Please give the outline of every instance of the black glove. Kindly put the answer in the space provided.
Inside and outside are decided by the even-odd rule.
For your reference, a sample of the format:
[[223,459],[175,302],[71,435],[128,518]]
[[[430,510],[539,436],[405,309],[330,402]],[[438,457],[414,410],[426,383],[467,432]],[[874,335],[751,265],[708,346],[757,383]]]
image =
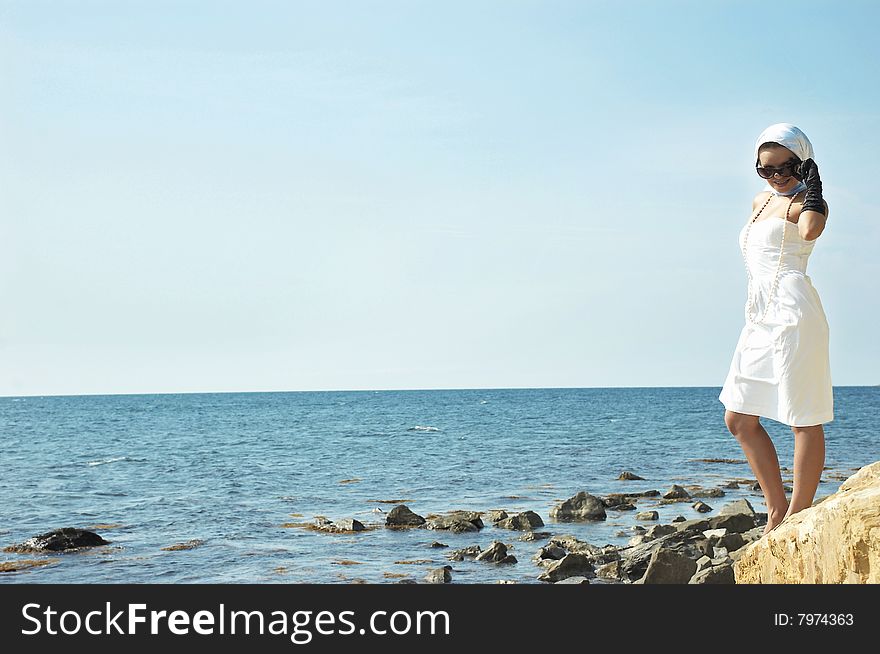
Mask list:
[[801,211],[811,210],[819,213],[825,216],[825,209],[822,194],[822,184],[819,174],[817,165],[812,158],[808,158],[799,165],[795,173],[796,177],[804,182],[807,188],[806,195]]

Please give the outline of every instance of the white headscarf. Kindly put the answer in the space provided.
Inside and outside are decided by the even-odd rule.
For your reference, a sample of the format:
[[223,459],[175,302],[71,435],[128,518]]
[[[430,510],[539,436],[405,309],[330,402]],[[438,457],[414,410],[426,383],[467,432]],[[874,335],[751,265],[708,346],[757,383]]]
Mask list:
[[[813,148],[811,143],[803,131],[791,123],[776,123],[766,128],[756,140],[754,154],[757,165],[758,159],[758,152],[762,144],[769,142],[780,144],[791,151],[803,161],[809,158],[814,158]],[[801,181],[795,188],[784,195],[791,195],[806,187]],[[768,190],[777,195],[782,195],[768,183]]]

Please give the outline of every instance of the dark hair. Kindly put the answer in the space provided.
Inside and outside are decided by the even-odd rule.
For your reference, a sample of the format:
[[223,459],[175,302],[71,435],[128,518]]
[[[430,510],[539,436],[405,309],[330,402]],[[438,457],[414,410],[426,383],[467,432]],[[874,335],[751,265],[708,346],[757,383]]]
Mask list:
[[758,154],[759,154],[766,149],[770,149],[772,147],[781,148],[785,148],[785,146],[776,142],[771,141],[765,142],[758,148]]
[[[758,158],[756,161],[756,166],[760,164],[760,153],[768,149],[774,148],[778,148],[789,149],[780,143],[769,141],[761,144],[758,149]],[[792,152],[792,156],[800,162],[802,160],[796,154]]]

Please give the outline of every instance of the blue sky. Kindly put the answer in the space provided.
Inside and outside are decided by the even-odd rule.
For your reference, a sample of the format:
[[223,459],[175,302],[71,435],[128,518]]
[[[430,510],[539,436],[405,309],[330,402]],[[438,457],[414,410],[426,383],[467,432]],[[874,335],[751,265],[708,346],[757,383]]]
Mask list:
[[746,279],[736,237],[763,182],[753,173],[753,140],[771,122],[793,122],[812,139],[830,210],[828,227],[815,246],[808,272],[820,294],[831,326],[831,362],[834,385],[879,384],[877,339],[880,226],[872,202],[880,128],[876,2],[776,2],[35,2],[0,2],[0,395],[164,392],[580,386],[721,386],[743,321]]

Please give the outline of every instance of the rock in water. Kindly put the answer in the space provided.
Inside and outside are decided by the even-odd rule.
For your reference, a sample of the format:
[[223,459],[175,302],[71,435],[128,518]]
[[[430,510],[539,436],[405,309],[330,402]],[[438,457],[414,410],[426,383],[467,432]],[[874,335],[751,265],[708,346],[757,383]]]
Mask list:
[[493,541],[489,548],[479,553],[475,558],[476,561],[483,561],[497,563],[516,563],[517,559],[512,555],[508,554],[506,545],[498,541]]
[[690,494],[681,485],[673,484],[669,491],[666,492],[662,497],[665,499],[686,499],[690,498]]
[[390,526],[394,527],[401,526],[412,526],[417,527],[427,522],[423,517],[413,512],[404,504],[399,504],[392,509],[386,516],[386,526]]
[[466,558],[474,558],[481,553],[481,547],[478,545],[472,545],[467,547],[455,550],[454,550],[447,555],[450,560],[457,561],[462,561]]
[[770,533],[746,547],[733,566],[737,583],[808,584],[831,583],[880,583],[880,460],[862,468],[842,484],[837,492],[787,518]]
[[713,488],[711,489],[699,490],[692,493],[692,497],[699,498],[703,497],[710,498],[714,498],[723,497],[725,494],[723,490],[719,488]]
[[555,519],[561,521],[592,520],[605,520],[607,517],[604,504],[601,499],[585,492],[581,491],[574,496],[553,507],[550,511],[550,516]]
[[495,522],[495,526],[500,528],[525,531],[531,531],[537,528],[545,525],[538,514],[532,511],[526,511],[499,520]]
[[529,541],[542,540],[550,537],[550,532],[541,532],[529,531],[519,537],[519,540],[527,542]]
[[575,536],[568,534],[554,535],[550,539],[550,545],[555,545],[563,548],[569,552],[574,552],[584,554],[591,556],[598,555],[603,552],[603,548],[598,547],[587,542],[579,540]]
[[425,582],[433,584],[441,584],[450,583],[452,580],[451,572],[452,568],[448,565],[432,570],[425,576]]
[[533,557],[534,560],[539,563],[558,560],[562,559],[567,553],[564,548],[554,544],[550,544],[539,549]]
[[88,547],[110,544],[97,534],[87,530],[69,527],[55,530],[35,536],[18,545],[8,547],[5,551],[18,552],[39,552],[44,551],[63,552]]
[[629,471],[624,471],[620,473],[617,479],[620,480],[643,480],[645,479]]
[[476,532],[485,527],[478,512],[466,511],[459,511],[453,511],[443,516],[436,516],[427,521],[425,526],[429,529],[448,530],[454,533]]

